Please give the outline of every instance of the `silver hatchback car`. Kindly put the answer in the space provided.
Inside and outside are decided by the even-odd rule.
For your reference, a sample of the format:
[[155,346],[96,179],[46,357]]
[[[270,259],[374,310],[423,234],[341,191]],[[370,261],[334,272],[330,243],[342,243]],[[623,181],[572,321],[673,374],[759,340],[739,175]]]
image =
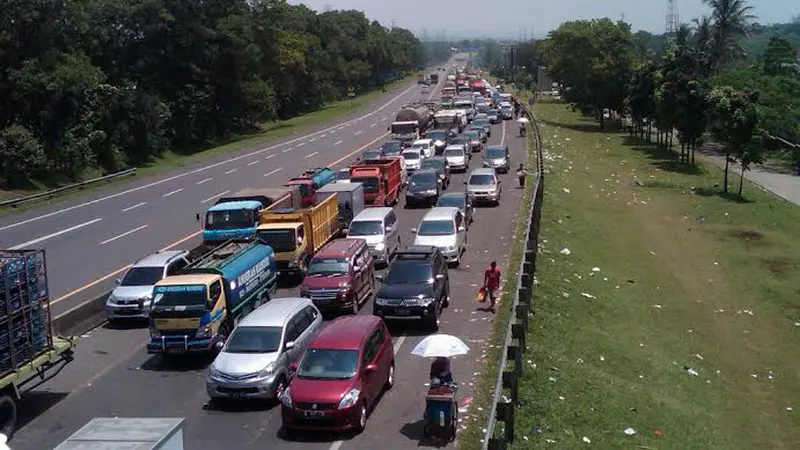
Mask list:
[[148,319],[151,306],[153,288],[156,283],[167,276],[178,274],[181,270],[189,264],[188,258],[189,252],[182,250],[171,250],[152,254],[135,262],[122,278],[117,280],[117,285],[108,298],[105,306],[107,318],[111,321],[130,319]]
[[211,399],[277,399],[287,385],[292,373],[302,357],[308,345],[323,327],[322,316],[311,300],[306,298],[277,298],[263,305],[248,315],[238,324],[209,368],[206,380],[207,393]]
[[479,168],[471,171],[467,180],[465,181],[467,194],[471,196],[474,203],[484,202],[499,205],[501,199],[502,191],[501,182],[496,174],[495,169],[491,168]]

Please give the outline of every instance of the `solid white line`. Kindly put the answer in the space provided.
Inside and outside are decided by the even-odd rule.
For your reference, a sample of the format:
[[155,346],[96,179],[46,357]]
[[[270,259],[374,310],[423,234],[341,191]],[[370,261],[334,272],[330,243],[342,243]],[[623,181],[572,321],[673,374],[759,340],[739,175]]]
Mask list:
[[378,124],[376,123],[374,123],[370,125],[370,128],[374,127]]
[[268,160],[276,156],[275,154],[271,154],[265,158],[264,159],[264,160]]
[[205,179],[200,181],[196,183],[196,185],[200,185],[208,182],[213,180],[213,178],[207,178]]
[[336,142],[332,145],[335,146],[336,146],[342,143],[344,141],[340,140]]
[[111,238],[103,241],[98,244],[100,245],[104,245],[124,237],[141,230],[148,227],[147,223],[144,225],[139,227],[128,231],[126,232]]
[[[290,147],[288,148],[283,150],[282,153],[287,153],[293,150],[294,148],[295,147]],[[304,144],[299,144],[298,147],[302,146]]]
[[102,218],[97,218],[90,221],[65,229],[59,231],[48,235],[37,238],[32,240],[9,248],[11,250],[18,250],[23,249],[27,247],[61,235],[87,226],[103,220]]
[[276,173],[282,170],[284,168],[278,168],[264,174],[263,176],[266,177]]
[[358,136],[359,135],[363,132],[360,130],[355,132],[354,131],[354,135]]
[[260,162],[259,160],[255,160],[257,161],[253,161],[247,164],[248,167],[256,164]]
[[337,441],[334,441],[329,448],[329,450],[339,450],[343,443],[342,439]]
[[505,144],[506,134],[506,121],[503,121],[502,124],[502,131],[501,140],[500,144],[501,146]]
[[230,190],[227,190],[208,198],[201,201],[201,203],[206,203],[211,201],[217,198],[221,197],[226,194],[230,192]]
[[[301,136],[291,140],[257,150],[222,161],[205,166],[170,177],[165,178],[157,181],[92,200],[86,201],[79,204],[68,207],[0,227],[0,231],[2,231],[58,215],[81,208],[156,186],[197,173],[201,172],[260,154],[264,152],[303,140],[321,133],[325,133],[342,125],[338,124],[331,127]],[[378,108],[364,115],[360,119],[370,117],[392,105],[411,91],[417,87],[412,85]]]
[[121,211],[123,212],[127,212],[134,209],[147,204],[145,203],[147,202],[141,202],[137,204],[126,208]]
[[314,152],[310,154],[305,156],[305,160],[306,159],[310,158],[318,154],[320,152]]
[[234,169],[229,170],[223,173],[225,174],[225,175],[233,173],[239,170],[238,168],[234,168]]
[[179,189],[169,192],[161,196],[165,198],[171,196],[184,190],[184,188],[179,188]]

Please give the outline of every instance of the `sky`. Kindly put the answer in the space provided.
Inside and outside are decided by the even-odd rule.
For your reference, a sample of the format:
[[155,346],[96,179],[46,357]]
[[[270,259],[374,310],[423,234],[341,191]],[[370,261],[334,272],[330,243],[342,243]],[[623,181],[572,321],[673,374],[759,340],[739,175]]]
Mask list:
[[[642,29],[659,33],[664,32],[668,0],[553,0],[546,2],[531,0],[504,0],[499,3],[481,0],[287,0],[293,4],[302,3],[317,11],[323,11],[328,7],[332,9],[354,9],[363,11],[369,18],[388,26],[394,21],[396,26],[406,28],[421,36],[424,29],[431,40],[443,35],[448,39],[489,37],[506,38],[531,37],[541,37],[564,21],[602,17],[608,17],[616,20],[624,17],[625,21],[632,24],[634,30]],[[800,14],[800,0],[747,0],[761,24],[789,22],[791,18]],[[676,0],[680,22],[688,22],[708,11],[702,0]]]

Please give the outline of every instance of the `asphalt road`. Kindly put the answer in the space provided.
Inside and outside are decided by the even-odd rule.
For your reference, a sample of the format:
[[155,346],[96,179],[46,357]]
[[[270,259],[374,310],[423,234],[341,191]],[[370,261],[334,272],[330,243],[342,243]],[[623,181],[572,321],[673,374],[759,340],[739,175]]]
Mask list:
[[[404,326],[391,326],[396,354],[397,379],[394,389],[386,394],[375,407],[365,432],[357,436],[334,436],[309,433],[300,441],[290,441],[281,433],[280,408],[261,404],[245,404],[236,409],[214,410],[208,407],[204,384],[205,370],[210,359],[197,359],[190,362],[171,363],[158,356],[148,356],[144,347],[149,334],[145,328],[116,329],[100,328],[84,338],[76,350],[77,361],[29,396],[22,404],[21,414],[24,425],[11,443],[18,450],[52,448],[94,417],[186,417],[185,440],[188,448],[200,450],[227,448],[298,448],[337,450],[341,448],[358,448],[406,449],[419,445],[422,438],[421,422],[429,361],[408,354],[427,332]],[[504,176],[503,200],[500,206],[478,208],[468,235],[468,248],[460,268],[451,269],[451,306],[443,312],[441,332],[457,335],[472,347],[471,355],[453,360],[453,371],[462,388],[459,394],[462,406],[471,398],[475,378],[483,367],[484,340],[488,337],[494,314],[479,310],[473,299],[484,269],[490,260],[498,260],[503,271],[511,241],[512,230],[521,195],[513,173]],[[513,163],[525,159],[524,139],[516,137],[514,124],[494,125],[490,144],[504,142],[509,146]],[[403,242],[411,242],[410,229],[418,224],[427,209],[404,209],[402,202],[397,208],[398,218],[404,231]],[[465,175],[453,175],[451,189],[460,189]],[[296,289],[281,289],[280,296],[296,295]],[[372,304],[367,304],[362,309],[361,314],[371,314]],[[472,160],[471,168],[480,166],[480,156]],[[334,160],[347,151],[328,156]],[[469,415],[468,407],[462,414],[462,418]],[[168,220],[167,213],[158,220]]]
[[251,187],[278,187],[288,179],[311,167],[330,165],[342,167],[359,151],[379,144],[398,109],[405,103],[430,99],[439,89],[431,89],[431,94],[423,94],[415,80],[387,93],[371,105],[334,124],[327,124],[301,136],[291,136],[260,148],[246,149],[160,175],[75,197],[18,214],[0,218],[0,248],[44,248],[47,252],[48,273],[52,313],[54,317],[110,290],[114,282],[132,262],[153,252],[170,248],[190,248],[201,242],[201,227],[195,217],[222,195]]

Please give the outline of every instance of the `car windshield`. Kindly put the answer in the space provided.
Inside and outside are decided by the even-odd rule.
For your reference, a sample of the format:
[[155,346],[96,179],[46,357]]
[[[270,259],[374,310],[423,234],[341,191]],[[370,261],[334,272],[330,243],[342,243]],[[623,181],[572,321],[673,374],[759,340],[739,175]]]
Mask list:
[[468,139],[464,137],[457,137],[450,142],[453,144],[461,145],[465,145],[468,143]]
[[381,149],[385,152],[391,152],[396,153],[400,151],[402,147],[402,143],[399,141],[388,141],[381,146]]
[[486,157],[488,158],[495,159],[504,158],[506,154],[505,149],[501,148],[491,148],[491,147],[486,150]]
[[476,174],[472,175],[471,174],[468,184],[473,185],[494,185],[494,178],[492,175],[482,174]]
[[258,230],[258,238],[264,241],[272,247],[275,252],[287,252],[294,251],[297,243],[296,242],[294,230],[287,230],[276,229],[272,230]]
[[446,149],[443,154],[446,157],[463,157],[464,155],[464,151],[460,149]]
[[212,230],[224,230],[240,228],[252,227],[254,222],[252,211],[248,209],[231,209],[233,210],[213,211],[209,211],[206,216],[205,229]]
[[437,183],[437,178],[436,173],[415,173],[411,178],[409,183],[411,187],[428,187]]
[[207,287],[204,285],[170,285],[168,286],[156,286],[154,289],[154,304],[160,307],[175,307],[200,306],[205,307],[207,299]]
[[500,112],[496,109],[491,109],[487,111],[487,115],[490,116],[495,116]]
[[361,178],[357,177],[350,179],[351,183],[361,183],[365,193],[377,192],[379,187],[379,183],[378,178],[373,177],[365,178]]
[[378,220],[374,221],[359,220],[351,222],[348,232],[348,236],[368,236],[383,235],[382,222]]
[[403,152],[402,157],[407,160],[416,160],[420,158],[420,153],[415,151],[410,152],[406,151],[407,152]]
[[446,195],[440,197],[436,205],[438,207],[455,207],[463,209],[465,205],[465,200],[463,196],[459,195],[460,196],[450,195]]
[[278,327],[254,326],[238,326],[234,331],[227,341],[224,351],[226,353],[273,353],[278,351],[280,347],[282,328]]
[[445,160],[437,160],[427,159],[423,161],[421,168],[424,169],[432,169],[441,172],[445,170]]
[[475,140],[479,139],[479,135],[478,132],[471,131],[467,133],[466,134],[467,138],[471,140]]
[[483,128],[486,124],[486,119],[476,119],[474,120],[473,121],[472,126],[475,127]]
[[432,274],[431,267],[426,263],[421,263],[418,261],[410,261],[394,260],[387,272],[383,281],[384,284],[426,284],[432,282]]
[[306,352],[300,365],[298,372],[298,378],[315,379],[348,379],[353,377],[357,371],[359,356],[357,350],[322,349],[314,348],[309,348]]
[[394,134],[410,134],[416,132],[417,128],[417,124],[391,124],[391,132]]
[[343,258],[315,258],[312,259],[305,276],[347,274],[349,271],[348,261]]
[[423,220],[417,232],[417,236],[445,236],[454,234],[454,223],[450,220]]
[[380,159],[382,156],[382,151],[380,150],[368,150],[363,153],[362,158],[364,160],[373,160]]
[[134,267],[129,270],[121,281],[119,286],[152,286],[161,279],[164,271],[164,267]]
[[432,131],[427,134],[427,137],[434,140],[434,141],[439,140],[445,141],[447,133],[443,130],[435,130],[437,131]]
[[336,173],[336,180],[349,180],[350,176],[350,174],[349,170],[341,170]]

